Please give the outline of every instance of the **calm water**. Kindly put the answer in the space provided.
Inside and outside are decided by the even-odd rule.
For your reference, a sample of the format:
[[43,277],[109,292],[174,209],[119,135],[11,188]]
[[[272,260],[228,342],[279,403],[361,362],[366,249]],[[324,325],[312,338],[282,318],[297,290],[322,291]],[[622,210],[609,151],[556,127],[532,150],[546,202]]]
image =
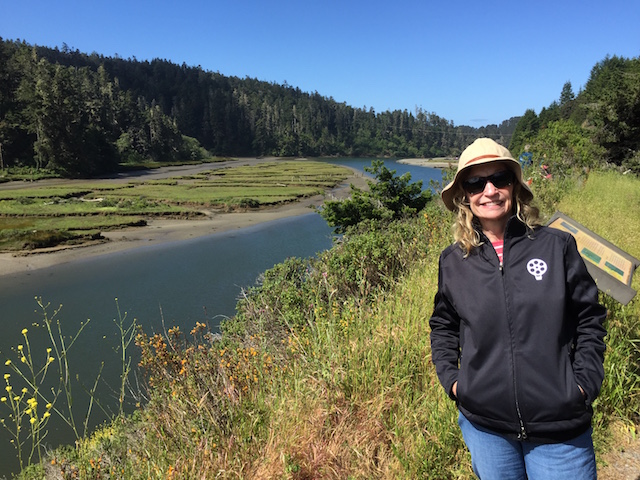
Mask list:
[[[399,163],[395,160],[384,159],[384,164],[390,170],[395,170],[397,176],[403,175],[407,172],[411,174],[411,182],[422,181],[423,189],[429,188],[430,180],[439,181],[442,179],[441,170],[436,168],[413,166]],[[363,171],[365,167],[370,167],[372,159],[359,159],[341,158],[329,159],[325,158],[321,161],[338,165],[345,165]]]
[[[3,333],[0,339],[0,358],[17,360],[16,345],[25,343],[20,331],[27,327],[31,349],[35,356],[45,357],[45,332],[42,326],[42,314],[34,298],[38,296],[51,305],[49,312],[63,305],[58,315],[66,336],[75,333],[82,322],[91,319],[88,326],[70,352],[74,372],[85,386],[92,386],[102,361],[106,361],[102,377],[110,385],[117,386],[119,364],[114,350],[118,339],[113,321],[118,318],[117,299],[120,312],[138,320],[147,334],[177,325],[187,333],[198,320],[216,328],[221,318],[234,315],[236,302],[242,288],[254,285],[260,274],[289,257],[307,258],[332,246],[332,231],[317,213],[278,220],[247,228],[184,241],[147,247],[77,261],[32,272],[0,277],[0,324]],[[427,188],[431,179],[440,180],[440,170],[422,167],[413,167],[386,160],[384,165],[400,174],[409,171],[412,175],[412,181],[423,180],[423,187]],[[10,446],[8,434],[3,428],[0,432],[0,475],[8,475],[17,468],[14,449]],[[67,429],[51,421],[48,443],[73,442]],[[371,164],[371,159],[331,159],[326,161],[362,170]],[[85,412],[84,395],[80,386],[75,386],[77,412]],[[0,405],[0,418],[7,418],[9,412],[5,405]],[[101,389],[108,402],[111,395],[105,387]],[[93,421],[99,422],[104,419],[97,415]]]

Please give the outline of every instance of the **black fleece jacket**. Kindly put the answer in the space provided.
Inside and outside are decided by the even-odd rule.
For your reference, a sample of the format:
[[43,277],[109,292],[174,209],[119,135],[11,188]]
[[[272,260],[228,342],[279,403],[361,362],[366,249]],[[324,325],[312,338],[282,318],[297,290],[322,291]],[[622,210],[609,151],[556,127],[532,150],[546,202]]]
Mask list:
[[519,439],[551,442],[569,440],[590,428],[592,413],[591,403],[599,393],[604,374],[603,365],[606,309],[599,304],[597,287],[588,272],[571,235],[553,228],[539,227],[532,231],[514,217],[509,220],[504,239],[503,267],[488,239],[466,257],[457,243],[442,251],[439,267],[439,286],[430,323],[432,356],[440,382],[452,398],[452,385],[457,381],[457,400],[460,411],[471,421],[481,426]]

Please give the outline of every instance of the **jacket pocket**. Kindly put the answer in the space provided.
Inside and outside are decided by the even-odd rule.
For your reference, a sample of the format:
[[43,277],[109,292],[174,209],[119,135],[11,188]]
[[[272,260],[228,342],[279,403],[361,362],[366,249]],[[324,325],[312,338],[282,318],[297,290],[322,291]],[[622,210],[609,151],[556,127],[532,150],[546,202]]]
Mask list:
[[570,420],[581,417],[588,410],[577,382],[568,356],[564,359],[559,359],[559,365],[555,370],[550,367],[537,372],[528,379],[522,386],[523,391],[521,397],[522,412],[527,422],[553,422]]

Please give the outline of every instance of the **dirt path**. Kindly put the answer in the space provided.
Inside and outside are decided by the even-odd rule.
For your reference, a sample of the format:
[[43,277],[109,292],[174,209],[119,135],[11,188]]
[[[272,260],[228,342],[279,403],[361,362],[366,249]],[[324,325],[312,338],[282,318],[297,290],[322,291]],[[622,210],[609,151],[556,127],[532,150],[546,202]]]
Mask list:
[[603,456],[605,465],[598,469],[598,480],[640,480],[640,435],[625,428],[614,425],[612,428],[614,437],[612,441],[613,449]]
[[[52,186],[83,184],[93,181],[98,181],[102,183],[128,183],[132,181],[143,181],[164,179],[177,176],[183,176],[194,175],[206,171],[230,167],[251,166],[262,163],[275,161],[284,160],[276,157],[265,157],[261,158],[241,158],[219,162],[213,162],[194,165],[174,166],[159,167],[155,169],[141,170],[136,171],[119,173],[88,180],[86,179],[64,179],[60,178],[37,180],[39,181],[20,181],[0,183],[0,190],[20,189],[32,187],[34,188]],[[306,159],[296,159],[301,161]]]

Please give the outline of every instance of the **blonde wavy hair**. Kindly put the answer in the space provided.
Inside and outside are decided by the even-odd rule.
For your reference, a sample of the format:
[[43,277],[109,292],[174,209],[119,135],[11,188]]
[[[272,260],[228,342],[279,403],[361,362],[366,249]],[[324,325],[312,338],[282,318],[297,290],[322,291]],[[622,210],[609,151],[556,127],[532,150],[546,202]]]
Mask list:
[[[453,198],[453,203],[455,207],[456,219],[453,226],[454,239],[459,245],[467,256],[476,248],[483,244],[481,240],[480,233],[481,229],[479,220],[475,217],[471,210],[470,205],[466,199],[466,195],[461,186],[462,182],[458,182]],[[522,193],[523,189],[519,181],[513,183],[514,214],[527,228],[531,232],[542,223],[539,217],[539,209],[531,205]]]

